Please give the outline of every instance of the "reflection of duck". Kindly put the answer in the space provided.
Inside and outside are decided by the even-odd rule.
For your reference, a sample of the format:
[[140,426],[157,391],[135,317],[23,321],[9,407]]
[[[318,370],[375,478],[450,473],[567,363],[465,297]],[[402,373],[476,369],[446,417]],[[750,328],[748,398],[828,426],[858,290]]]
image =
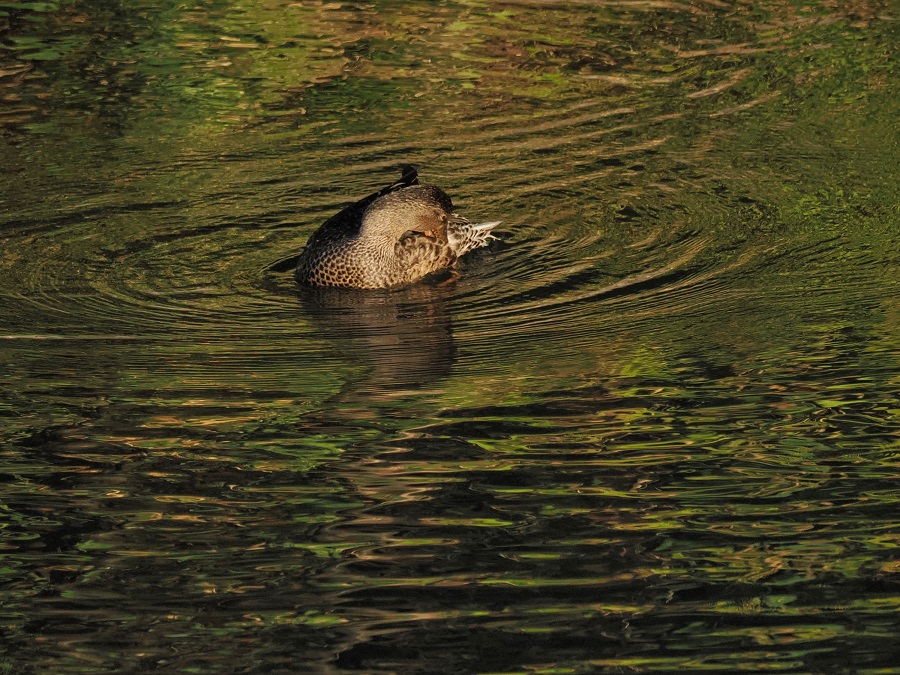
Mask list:
[[499,222],[473,224],[452,212],[453,207],[450,197],[438,187],[418,185],[417,169],[405,166],[401,179],[349,206],[327,220],[310,238],[305,249],[299,257],[295,275],[298,283],[316,286],[333,286],[355,288],[386,288],[415,282],[429,274],[452,268],[458,258],[473,249],[487,244],[494,237],[489,233]]
[[439,285],[424,283],[402,289],[361,294],[356,291],[338,288],[306,288],[299,295],[305,311],[316,327],[317,334],[331,341],[344,360],[364,369],[345,384],[337,398],[345,402],[361,396],[368,400],[422,388],[443,379],[450,373],[456,353],[449,310],[446,299],[447,289]]

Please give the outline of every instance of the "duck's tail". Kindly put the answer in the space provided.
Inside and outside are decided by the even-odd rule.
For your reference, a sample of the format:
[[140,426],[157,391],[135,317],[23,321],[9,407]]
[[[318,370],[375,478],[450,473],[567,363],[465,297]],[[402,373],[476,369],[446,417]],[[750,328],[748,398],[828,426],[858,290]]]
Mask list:
[[458,257],[476,248],[487,245],[490,240],[497,238],[490,232],[503,221],[494,221],[474,224],[469,222],[464,218],[454,215],[448,228],[448,242]]

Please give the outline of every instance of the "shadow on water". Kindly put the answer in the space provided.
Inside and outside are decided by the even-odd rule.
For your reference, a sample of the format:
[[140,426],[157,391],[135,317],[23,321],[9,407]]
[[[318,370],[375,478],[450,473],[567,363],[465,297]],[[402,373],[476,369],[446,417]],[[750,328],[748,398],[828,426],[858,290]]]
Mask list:
[[338,357],[348,361],[362,370],[361,374],[345,381],[341,390],[329,403],[338,406],[342,403],[359,403],[398,395],[411,394],[438,382],[451,372],[456,354],[447,290],[439,286],[440,280],[429,280],[424,283],[397,290],[371,292],[342,289],[318,288],[301,288],[299,293],[305,316],[311,321],[318,335],[332,344]]

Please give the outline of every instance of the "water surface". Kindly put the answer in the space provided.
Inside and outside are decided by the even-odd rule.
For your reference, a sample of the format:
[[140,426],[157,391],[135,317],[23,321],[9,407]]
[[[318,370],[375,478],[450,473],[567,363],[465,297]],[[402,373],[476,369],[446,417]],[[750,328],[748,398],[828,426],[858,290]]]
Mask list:
[[[9,672],[331,672],[336,673],[893,672],[900,599],[897,520],[900,252],[896,11],[889,3],[681,2],[170,2],[0,3],[0,443],[2,669]],[[458,280],[387,292],[302,292],[279,266],[331,212],[393,180],[406,162],[451,194],[459,212],[475,220],[501,220],[500,241],[463,259]]]

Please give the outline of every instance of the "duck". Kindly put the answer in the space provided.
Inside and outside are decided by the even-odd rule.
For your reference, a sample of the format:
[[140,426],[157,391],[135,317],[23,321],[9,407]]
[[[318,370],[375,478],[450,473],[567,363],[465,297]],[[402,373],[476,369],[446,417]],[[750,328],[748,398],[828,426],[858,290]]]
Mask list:
[[324,222],[311,236],[297,260],[294,279],[303,286],[383,289],[410,285],[438,272],[453,271],[458,259],[473,249],[485,246],[495,237],[490,231],[502,221],[473,223],[454,213],[451,199],[445,191],[435,186],[419,184],[417,168],[403,165],[401,179],[348,206]]

